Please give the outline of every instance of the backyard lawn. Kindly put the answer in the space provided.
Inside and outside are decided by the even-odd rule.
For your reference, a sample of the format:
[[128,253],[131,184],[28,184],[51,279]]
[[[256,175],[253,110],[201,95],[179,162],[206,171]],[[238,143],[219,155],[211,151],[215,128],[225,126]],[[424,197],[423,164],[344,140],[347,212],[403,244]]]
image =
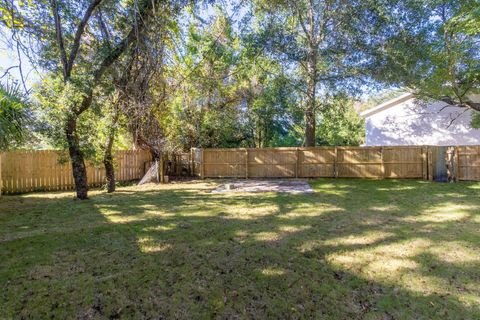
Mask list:
[[0,318],[149,318],[184,319],[207,318],[306,318],[333,319],[480,319],[480,183],[439,184],[422,181],[320,180],[309,181],[315,192],[311,194],[212,194],[216,181],[123,187],[115,194],[93,191],[88,201],[74,201],[72,192],[42,193],[3,197],[0,202]]

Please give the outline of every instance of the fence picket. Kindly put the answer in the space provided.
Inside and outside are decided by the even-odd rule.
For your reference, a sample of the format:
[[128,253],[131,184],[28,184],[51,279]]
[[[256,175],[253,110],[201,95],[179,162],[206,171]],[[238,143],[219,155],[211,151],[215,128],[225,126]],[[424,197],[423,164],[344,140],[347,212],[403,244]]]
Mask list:
[[[72,189],[74,185],[72,170],[70,162],[61,163],[60,160],[65,154],[50,150],[48,151],[21,151],[3,152],[0,164],[0,194],[8,194],[47,190],[63,190]],[[124,181],[141,179],[144,172],[144,162],[150,161],[151,157],[149,152],[142,150],[127,152],[119,151],[115,154],[118,160],[117,166],[119,169],[118,181]],[[86,161],[88,181],[90,186],[98,186],[103,184],[105,171],[102,167],[98,167]],[[143,159],[139,162],[135,159]]]

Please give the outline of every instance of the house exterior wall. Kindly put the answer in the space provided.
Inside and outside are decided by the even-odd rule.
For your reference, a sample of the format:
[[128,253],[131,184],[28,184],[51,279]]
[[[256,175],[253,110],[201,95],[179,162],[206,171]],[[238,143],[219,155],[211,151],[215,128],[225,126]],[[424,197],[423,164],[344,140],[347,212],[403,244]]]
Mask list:
[[420,104],[413,98],[399,104],[370,115],[365,118],[366,124],[366,138],[365,145],[370,146],[424,145],[436,145],[440,146],[461,145],[480,145],[480,130],[471,128],[470,124],[473,111],[457,107],[449,106],[442,102],[425,105]]

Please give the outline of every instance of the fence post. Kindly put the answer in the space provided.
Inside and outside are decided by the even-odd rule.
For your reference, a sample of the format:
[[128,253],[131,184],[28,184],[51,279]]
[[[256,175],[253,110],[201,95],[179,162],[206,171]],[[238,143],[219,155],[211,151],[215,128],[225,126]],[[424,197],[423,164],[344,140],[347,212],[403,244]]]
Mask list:
[[427,151],[428,167],[428,179],[429,181],[433,181],[433,160],[432,151],[430,147],[427,147]]
[[296,151],[296,161],[295,174],[295,178],[298,178],[298,174],[299,160],[299,149],[297,146]]
[[194,167],[193,148],[191,148],[190,153],[190,174],[193,178],[194,174]]
[[338,169],[337,164],[338,158],[337,160],[338,155],[338,151],[337,147],[335,147],[334,151],[334,155],[333,172],[334,178],[338,178]]
[[459,181],[459,163],[458,150],[458,146],[455,146],[454,149],[454,160],[453,158],[454,166],[454,181],[457,182]]
[[175,174],[177,177],[181,175],[181,155],[179,154],[173,154],[173,158],[175,159]]
[[164,183],[165,181],[165,172],[164,167],[165,157],[163,153],[163,151],[160,157],[160,161],[158,171],[159,169],[160,175],[160,183]]
[[426,147],[422,147],[421,149],[422,167],[422,178],[423,180],[427,180],[428,178],[428,169],[427,156],[427,152]]
[[382,179],[385,179],[385,172],[384,155],[384,147],[382,146],[380,150],[381,154],[381,171]]
[[249,167],[249,152],[248,148],[245,148],[245,179],[248,179],[249,170],[248,165]]
[[201,162],[202,160],[201,167],[201,179],[205,179],[205,163],[204,154],[204,150],[202,147],[201,152]]

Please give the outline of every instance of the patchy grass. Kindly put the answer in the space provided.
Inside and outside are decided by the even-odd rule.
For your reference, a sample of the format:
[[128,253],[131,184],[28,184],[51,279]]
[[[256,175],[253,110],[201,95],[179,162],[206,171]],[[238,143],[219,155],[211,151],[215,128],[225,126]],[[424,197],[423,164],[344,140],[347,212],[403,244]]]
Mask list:
[[125,187],[113,195],[95,191],[89,201],[72,201],[72,193],[43,193],[5,197],[0,202],[0,318],[213,318],[425,319],[480,319],[480,183],[438,184],[415,181],[312,180],[315,194],[209,194],[217,182],[171,184],[166,186]]

